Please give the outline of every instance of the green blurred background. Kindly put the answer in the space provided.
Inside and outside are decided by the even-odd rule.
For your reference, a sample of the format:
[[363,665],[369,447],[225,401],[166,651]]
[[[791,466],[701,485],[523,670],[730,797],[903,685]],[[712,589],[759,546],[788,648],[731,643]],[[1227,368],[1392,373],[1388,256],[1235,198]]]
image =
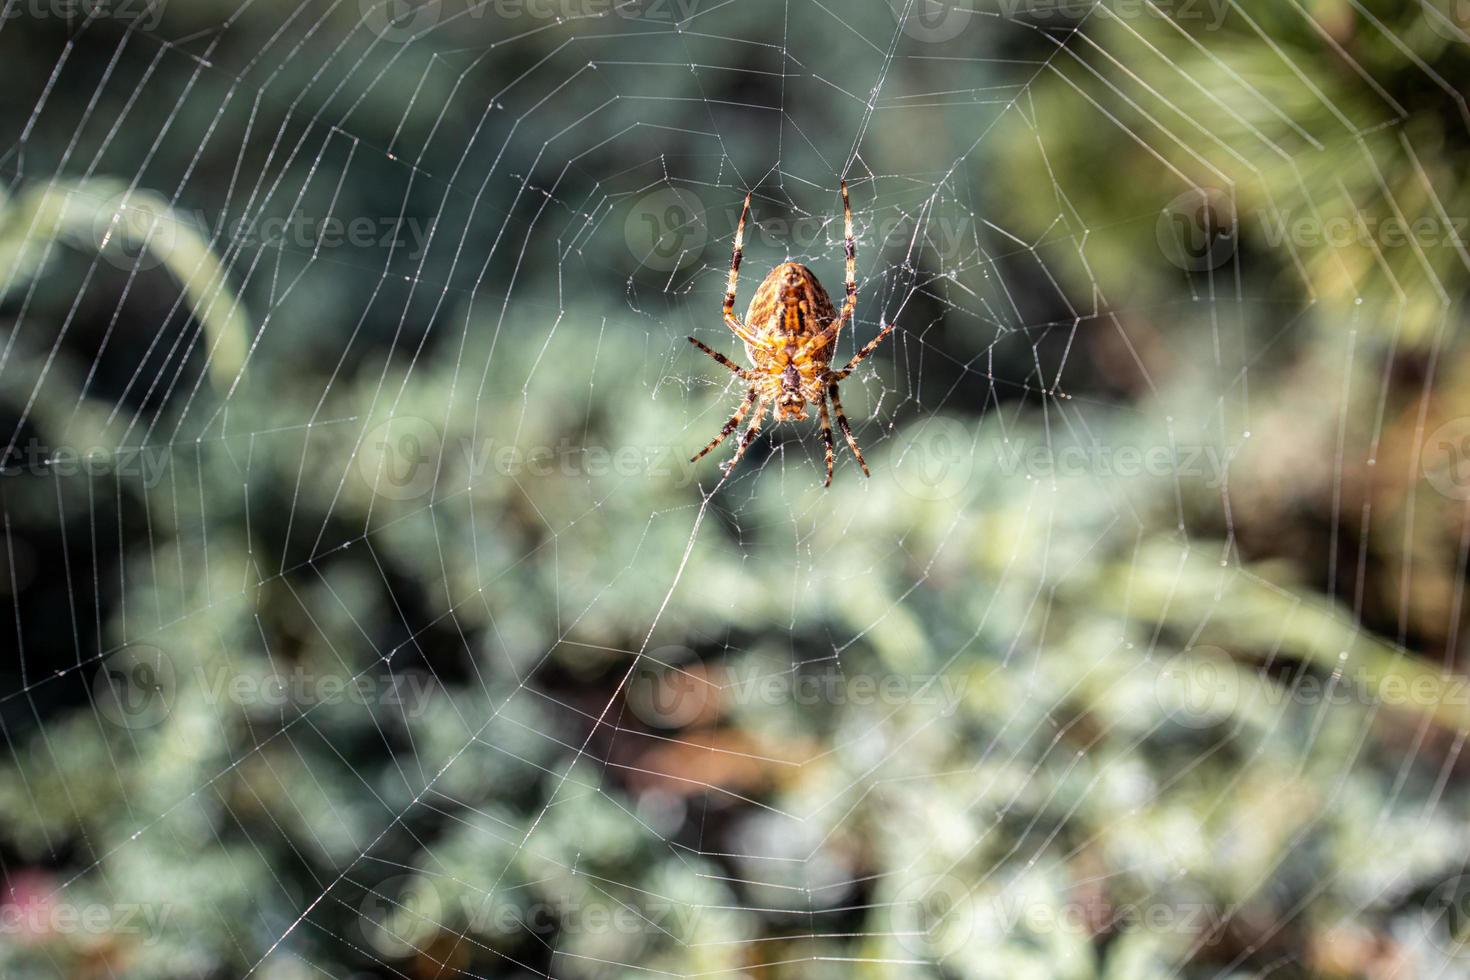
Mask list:
[[[1372,0],[977,1],[501,0],[426,4],[10,1],[0,22],[4,195],[0,208],[0,431],[9,440],[0,492],[0,975],[8,977],[1456,977],[1470,914],[1464,580],[1470,548],[1470,364],[1464,346],[1470,14],[1463,5]],[[890,321],[899,329],[843,388],[871,480],[843,448],[826,491],[816,422],[771,426],[724,482],[715,455],[687,464],[739,402],[738,386],[684,337],[740,355],[718,313],[740,199],[755,194],[739,309],[775,261],[801,260],[841,292],[841,177],[852,188],[861,292],[843,359]]]

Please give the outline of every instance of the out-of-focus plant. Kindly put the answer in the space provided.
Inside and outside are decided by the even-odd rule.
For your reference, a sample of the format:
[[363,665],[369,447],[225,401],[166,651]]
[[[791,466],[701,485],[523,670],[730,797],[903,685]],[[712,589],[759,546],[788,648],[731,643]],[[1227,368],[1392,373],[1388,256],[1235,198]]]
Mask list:
[[[1387,100],[1332,50],[1346,45],[1401,104],[1414,60],[1340,4],[1316,4],[1313,16],[1250,7],[1277,53],[1237,22],[1206,39],[1099,11],[1029,92],[1027,103],[985,142],[996,225],[1042,230],[1075,206],[1081,224],[1037,249],[1071,295],[1103,294],[1122,309],[1088,322],[1071,363],[1097,356],[1113,405],[1061,374],[1074,399],[1015,400],[978,416],[931,401],[888,418],[899,360],[875,361],[848,397],[875,476],[863,482],[847,460],[830,492],[817,486],[815,438],[782,428],[715,494],[716,467],[683,465],[730,399],[644,299],[717,301],[724,257],[703,260],[715,283],[565,283],[549,269],[508,322],[472,289],[450,291],[433,340],[352,372],[292,359],[319,324],[272,310],[270,374],[231,393],[221,424],[192,431],[175,401],[159,412],[156,465],[65,479],[53,465],[6,477],[7,534],[119,553],[61,592],[102,618],[85,649],[27,650],[0,763],[0,834],[11,901],[41,911],[0,947],[0,973],[151,976],[449,975],[673,975],[1071,977],[1432,975],[1457,950],[1453,917],[1467,802],[1456,768],[1466,721],[1462,678],[1404,642],[1451,637],[1463,505],[1419,480],[1423,431],[1460,414],[1462,357],[1451,353],[1423,402],[1386,367],[1392,336],[1408,351],[1433,345],[1436,294],[1459,276],[1446,250],[1416,267],[1405,252],[1371,267],[1362,248],[1260,250],[1264,225],[1240,222],[1251,276],[1310,309],[1281,362],[1251,361],[1249,411],[1213,369],[1226,308],[1256,352],[1281,319],[1215,294],[1158,255],[1158,155],[1202,185],[1222,176],[1242,208],[1426,212],[1455,198],[1449,116],[1372,132]],[[114,460],[131,449],[105,400],[85,392],[88,363],[52,347],[34,319],[15,332],[4,406],[35,390],[26,422],[44,444],[96,446]],[[216,380],[232,381],[265,312],[247,318],[207,240],[184,233],[161,258],[209,341]],[[45,250],[114,221],[92,198],[50,188],[11,197],[0,241],[16,289],[47,274]],[[1364,536],[1360,593],[1325,575],[1324,531],[1302,515]],[[57,928],[48,909],[125,904],[148,914],[88,931]],[[915,291],[1001,290],[1002,267],[977,260]],[[982,350],[973,308],[937,303],[933,322]],[[1460,56],[1405,19],[1392,35],[1424,58]],[[1121,470],[1094,453],[1099,444],[1163,463]],[[902,160],[916,142],[899,127],[878,153]],[[1188,137],[1134,139],[1150,117]],[[161,220],[164,199],[137,192],[128,201]],[[1168,105],[1129,105],[1111,79]],[[934,343],[922,323],[903,322],[906,344]],[[1343,322],[1356,322],[1367,353],[1344,346]],[[931,206],[956,208],[955,178]]]

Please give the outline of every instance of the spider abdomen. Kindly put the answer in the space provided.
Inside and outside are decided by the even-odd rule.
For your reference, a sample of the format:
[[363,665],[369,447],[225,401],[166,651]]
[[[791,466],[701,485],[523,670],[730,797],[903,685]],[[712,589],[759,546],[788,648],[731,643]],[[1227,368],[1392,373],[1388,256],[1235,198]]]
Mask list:
[[801,420],[806,417],[805,404],[821,400],[825,387],[825,378],[832,355],[832,343],[814,347],[812,341],[828,330],[838,316],[827,293],[812,271],[800,263],[788,262],[774,267],[758,288],[747,311],[746,323],[758,343],[745,345],[751,362],[764,377],[763,386],[780,419]]
[[[806,341],[826,330],[836,319],[837,313],[828,294],[811,270],[799,263],[789,262],[775,266],[758,287],[747,311],[745,324],[762,342],[767,351],[780,346],[790,347],[793,356]],[[757,363],[757,352],[747,346],[752,361]],[[829,351],[822,361],[831,361]]]

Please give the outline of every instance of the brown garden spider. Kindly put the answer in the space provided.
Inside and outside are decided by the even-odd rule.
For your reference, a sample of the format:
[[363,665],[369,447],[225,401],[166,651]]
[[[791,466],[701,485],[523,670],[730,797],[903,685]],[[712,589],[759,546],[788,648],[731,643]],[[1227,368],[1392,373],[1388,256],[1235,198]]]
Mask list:
[[845,179],[841,184],[845,225],[846,297],[839,316],[823,286],[808,268],[796,262],[785,262],[772,269],[755,292],[743,322],[733,314],[743,246],[743,233],[752,198],[747,194],[736,231],[723,312],[724,322],[743,342],[753,368],[744,368],[691,336],[689,341],[750,384],[742,404],[713,440],[691,459],[693,463],[709,453],[736,429],[754,405],[751,421],[739,440],[735,456],[721,467],[728,474],[738,462],[759,432],[766,410],[774,403],[777,421],[807,419],[806,403],[819,405],[825,450],[826,477],[824,487],[831,485],[834,460],[834,445],[827,401],[830,397],[840,427],[865,476],[871,475],[845,416],[837,387],[895,328],[889,323],[840,370],[829,368],[839,331],[853,318],[857,292],[852,218]]

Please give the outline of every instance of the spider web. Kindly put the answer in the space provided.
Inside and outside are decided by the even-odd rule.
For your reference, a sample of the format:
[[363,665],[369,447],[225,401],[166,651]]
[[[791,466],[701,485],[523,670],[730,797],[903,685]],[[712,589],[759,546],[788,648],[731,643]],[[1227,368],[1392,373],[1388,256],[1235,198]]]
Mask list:
[[[1457,629],[1469,546],[1453,335],[1467,255],[1440,143],[1470,118],[1443,70],[1469,41],[1452,9],[1426,5],[1406,19],[1357,0],[1265,12],[1240,3],[994,4],[530,0],[460,4],[50,5],[7,0],[0,35],[13,74],[5,157],[2,528],[14,655],[4,659],[0,959],[10,976],[1458,976],[1465,863]],[[800,261],[841,294],[845,177],[857,224],[858,310],[833,359],[841,364],[889,322],[898,328],[843,386],[846,413],[873,473],[865,479],[838,432],[834,485],[824,490],[819,423],[767,423],[737,468],[721,473],[738,436],[689,464],[739,404],[741,384],[684,338],[744,360],[718,315],[741,198],[754,194],[736,312],[777,261]]]

